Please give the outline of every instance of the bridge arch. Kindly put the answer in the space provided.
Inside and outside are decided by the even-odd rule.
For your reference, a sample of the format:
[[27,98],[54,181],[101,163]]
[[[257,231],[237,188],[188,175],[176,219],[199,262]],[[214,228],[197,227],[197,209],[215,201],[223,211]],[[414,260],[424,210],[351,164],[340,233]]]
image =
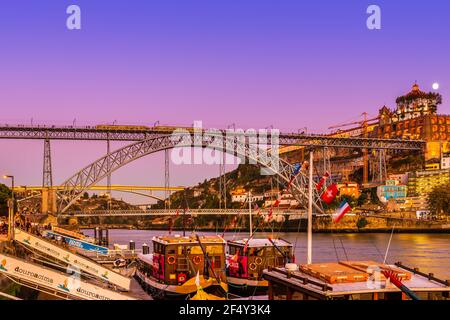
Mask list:
[[[265,168],[277,176],[287,184],[291,179],[294,169],[292,165],[285,161],[276,157],[278,162],[278,168],[275,170],[270,158],[266,156],[261,156],[261,153],[255,151],[252,140],[247,138],[243,139],[237,135],[229,137],[219,133],[213,134],[209,133],[206,140],[203,136],[187,133],[177,135],[163,135],[153,136],[147,139],[136,142],[116,150],[98,159],[85,167],[66,180],[62,185],[63,189],[59,191],[60,201],[58,205],[58,213],[63,213],[86,191],[113,172],[130,163],[145,156],[168,149],[187,147],[192,147],[209,148],[230,154],[244,160],[250,160],[254,163]],[[306,207],[308,199],[307,188],[310,179],[301,171],[294,179],[291,184],[291,191],[300,204]],[[313,189],[313,207],[319,212],[323,212],[322,204],[320,200],[320,196],[315,187]],[[229,148],[230,144],[233,148]]]

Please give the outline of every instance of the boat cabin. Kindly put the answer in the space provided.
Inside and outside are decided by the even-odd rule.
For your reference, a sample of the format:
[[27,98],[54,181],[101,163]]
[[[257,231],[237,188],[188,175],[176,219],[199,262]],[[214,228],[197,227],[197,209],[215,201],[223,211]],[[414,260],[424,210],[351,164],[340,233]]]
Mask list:
[[154,279],[158,282],[168,285],[181,285],[190,279],[196,277],[198,271],[201,276],[216,278],[215,277],[204,258],[209,259],[212,268],[221,281],[226,281],[225,268],[225,240],[219,236],[199,236],[200,244],[195,236],[166,235],[162,236],[153,237],[153,253],[146,255],[140,255],[138,260],[139,264],[138,270],[146,276]]
[[[398,263],[394,265],[389,265],[368,261],[340,261],[336,263],[321,263],[305,265],[301,265],[294,269],[289,264],[289,268],[269,268],[264,271],[263,278],[269,282],[268,296],[270,300],[404,300],[408,300],[412,297],[406,293],[410,292],[418,299],[425,300],[449,300],[450,295],[450,281],[436,278],[433,274],[427,274],[420,272],[417,268],[413,269]],[[392,283],[390,278],[386,278],[383,274],[382,270],[388,270],[396,275],[403,285],[403,290]]]
[[292,244],[282,239],[269,239],[245,239],[228,241],[228,276],[252,280],[261,280],[263,270],[269,267],[280,267],[289,262],[293,262]]

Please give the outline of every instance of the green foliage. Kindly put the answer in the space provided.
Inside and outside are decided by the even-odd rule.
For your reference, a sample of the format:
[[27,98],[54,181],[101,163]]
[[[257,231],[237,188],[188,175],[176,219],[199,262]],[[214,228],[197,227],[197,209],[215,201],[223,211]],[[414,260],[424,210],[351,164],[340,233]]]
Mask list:
[[368,222],[366,218],[362,217],[363,218],[359,218],[356,224],[357,228],[360,229],[361,229],[367,226],[368,224]]
[[414,154],[408,154],[408,155],[397,158],[391,159],[389,163],[390,168],[394,169],[396,171],[403,171],[407,169],[420,169],[424,167],[424,160],[423,156]]
[[353,172],[353,173],[349,175],[349,179],[358,183],[359,184],[361,184],[363,179],[363,168],[358,168],[358,169]]
[[5,216],[9,215],[8,214],[8,209],[7,202],[10,197],[11,199],[11,191],[6,185],[2,184],[0,184],[0,215]]
[[[436,105],[442,104],[442,97],[439,93],[431,92],[428,93],[420,92],[416,94],[411,93],[403,96],[401,96],[396,98],[396,103],[399,104],[405,103],[408,104],[412,102],[416,99],[419,98],[435,101]],[[431,107],[435,107],[437,106],[433,106]]]
[[378,205],[382,205],[382,204],[378,197],[377,193],[377,189],[378,188],[374,187],[370,189],[370,195],[371,203],[374,204]]
[[343,201],[346,200],[349,205],[353,208],[357,206],[358,200],[358,199],[349,195],[345,195],[340,197],[339,204]]
[[366,203],[368,199],[368,196],[366,192],[365,192],[361,193],[361,194],[357,200],[357,206],[360,206]]
[[429,193],[428,198],[428,203],[431,214],[438,215],[445,214],[450,215],[450,184],[446,184],[448,185],[437,186]]

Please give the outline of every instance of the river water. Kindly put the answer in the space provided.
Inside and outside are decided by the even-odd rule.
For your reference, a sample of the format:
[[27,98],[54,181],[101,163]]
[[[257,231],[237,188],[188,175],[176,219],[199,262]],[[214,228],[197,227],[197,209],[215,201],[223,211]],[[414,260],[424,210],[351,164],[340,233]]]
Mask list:
[[[409,267],[418,267],[423,272],[433,272],[437,278],[450,279],[450,234],[398,234],[394,233],[387,256],[387,263],[393,263],[400,261]],[[313,234],[313,262],[334,262],[338,260],[366,260],[383,261],[391,234],[381,233],[327,234],[323,233]],[[110,244],[128,244],[131,239],[136,243],[136,248],[140,248],[144,242],[151,246],[153,236],[168,234],[168,231],[115,229],[109,231]],[[257,233],[255,237],[280,237],[294,244],[294,251],[297,263],[306,263],[307,240],[306,233],[280,233],[275,234],[267,233]],[[225,234],[225,239],[239,239],[248,237],[248,233],[230,233]],[[87,235],[93,236],[93,230],[84,230]],[[201,234],[215,234],[210,232],[197,232]],[[182,232],[175,232],[176,235]]]

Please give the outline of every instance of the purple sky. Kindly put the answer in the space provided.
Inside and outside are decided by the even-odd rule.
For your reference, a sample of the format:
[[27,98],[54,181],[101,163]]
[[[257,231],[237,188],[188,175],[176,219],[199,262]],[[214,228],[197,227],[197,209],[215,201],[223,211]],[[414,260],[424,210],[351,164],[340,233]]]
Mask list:
[[[364,110],[375,116],[383,103],[393,108],[395,97],[406,92],[416,79],[424,91],[430,91],[432,82],[439,82],[444,101],[440,113],[449,113],[450,105],[446,100],[450,95],[450,43],[448,39],[450,28],[450,3],[444,0],[416,1],[309,1],[223,0],[111,1],[70,1],[4,0],[0,5],[0,123],[38,123],[70,125],[75,118],[77,125],[95,124],[111,122],[152,125],[157,119],[162,124],[190,125],[194,120],[202,120],[206,126],[223,128],[232,123],[243,128],[263,128],[271,125],[284,131],[293,131],[306,126],[310,132],[324,132],[328,126],[357,119]],[[19,184],[40,184],[42,172],[42,141],[0,141],[0,172],[15,173]],[[54,142],[52,146],[55,184],[60,183],[78,169],[102,155],[106,147],[101,143]],[[162,185],[164,177],[162,155],[153,155],[123,169],[113,176],[113,183],[151,184]],[[218,167],[183,166],[172,169],[172,184],[190,184],[218,174]],[[82,30],[70,31],[65,28],[66,9],[69,4],[78,4],[82,11]],[[382,30],[371,31],[366,28],[366,7],[377,3],[382,9]]]

